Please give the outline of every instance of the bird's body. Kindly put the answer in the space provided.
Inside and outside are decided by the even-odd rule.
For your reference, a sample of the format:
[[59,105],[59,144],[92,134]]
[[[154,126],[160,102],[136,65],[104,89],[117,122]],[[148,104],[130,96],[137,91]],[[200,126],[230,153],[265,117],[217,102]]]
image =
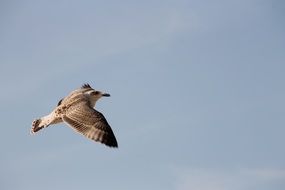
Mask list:
[[89,84],[84,84],[81,88],[73,91],[66,97],[60,100],[57,106],[50,114],[39,119],[33,120],[32,126],[31,133],[35,133],[44,128],[50,125],[59,123],[63,122],[67,124],[76,131],[90,139],[100,142],[108,146],[113,147],[118,147],[117,142],[112,130],[104,116],[93,108],[96,104],[97,100],[103,96],[110,96],[109,94],[103,93],[99,91],[94,90]]

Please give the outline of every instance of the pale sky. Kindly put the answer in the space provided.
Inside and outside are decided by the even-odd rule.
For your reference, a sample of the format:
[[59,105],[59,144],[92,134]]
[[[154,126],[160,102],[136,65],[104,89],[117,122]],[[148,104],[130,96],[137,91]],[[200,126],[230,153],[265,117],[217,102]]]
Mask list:
[[[124,190],[128,189],[147,190],[285,190],[285,108],[285,13],[285,2],[280,0],[222,0],[216,1],[206,0],[126,1],[22,0],[0,1],[0,78],[1,92],[0,175],[0,189],[18,190],[83,189]],[[29,134],[33,119],[46,115],[54,108],[59,100],[73,90],[79,87],[84,83],[88,83],[96,89],[110,93],[112,97],[101,99],[97,104],[97,109],[103,113],[112,127],[119,144],[119,149],[111,149],[99,143],[95,143],[74,132],[65,124],[55,125],[41,131],[35,136]]]

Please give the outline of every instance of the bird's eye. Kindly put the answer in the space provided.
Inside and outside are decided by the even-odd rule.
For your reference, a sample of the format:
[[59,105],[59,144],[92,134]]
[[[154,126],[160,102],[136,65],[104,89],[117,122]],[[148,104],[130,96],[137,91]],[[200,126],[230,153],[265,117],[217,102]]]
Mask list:
[[97,95],[101,92],[97,91],[93,91],[92,93],[93,95]]

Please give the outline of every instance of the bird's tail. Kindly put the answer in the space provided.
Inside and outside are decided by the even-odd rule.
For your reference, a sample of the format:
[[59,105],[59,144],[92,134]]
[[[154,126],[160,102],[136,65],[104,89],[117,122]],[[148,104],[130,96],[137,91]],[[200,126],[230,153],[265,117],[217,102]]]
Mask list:
[[42,120],[40,119],[35,119],[32,123],[31,134],[33,134],[37,132],[43,128],[44,128],[44,125],[40,125]]

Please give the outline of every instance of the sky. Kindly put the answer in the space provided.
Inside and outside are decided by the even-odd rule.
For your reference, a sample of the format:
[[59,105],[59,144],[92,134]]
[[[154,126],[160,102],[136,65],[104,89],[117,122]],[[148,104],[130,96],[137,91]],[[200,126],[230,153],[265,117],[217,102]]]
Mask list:
[[[83,189],[125,190],[129,189],[146,190],[281,190],[285,189],[285,116],[285,85],[285,27],[284,0],[220,0],[216,1],[204,0],[105,1],[91,0],[76,1],[72,0],[20,0],[4,1],[0,2],[0,83],[1,87],[0,100],[1,105],[0,162],[0,189],[18,190]],[[119,149],[109,148],[99,143],[95,143],[76,133],[65,124],[51,126],[35,135],[29,133],[32,121],[51,112],[59,100],[73,90],[79,87],[84,83],[88,83],[94,88],[111,94],[110,98],[100,99],[95,108],[104,114],[117,137]]]

